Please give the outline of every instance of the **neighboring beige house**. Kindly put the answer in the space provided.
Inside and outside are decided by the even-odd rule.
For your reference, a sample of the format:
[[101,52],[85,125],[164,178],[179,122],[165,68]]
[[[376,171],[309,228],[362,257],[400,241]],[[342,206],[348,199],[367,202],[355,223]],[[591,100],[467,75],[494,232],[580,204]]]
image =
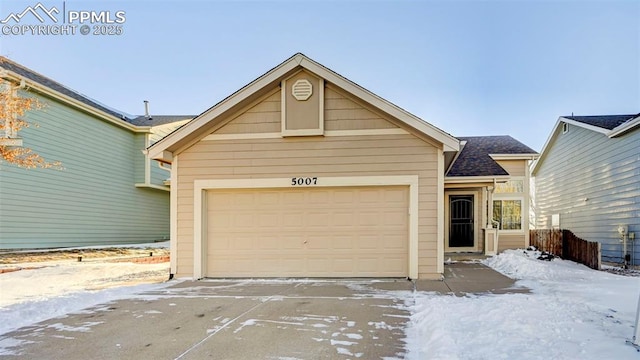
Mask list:
[[[536,156],[536,152],[507,136],[456,138],[392,104],[301,54],[297,54],[195,118],[148,149],[148,157],[171,164],[171,273],[180,277],[379,277],[440,278],[444,270],[445,252],[495,252],[497,232],[499,248],[527,246],[528,240],[528,161]],[[503,230],[493,228],[490,214],[497,214]]]

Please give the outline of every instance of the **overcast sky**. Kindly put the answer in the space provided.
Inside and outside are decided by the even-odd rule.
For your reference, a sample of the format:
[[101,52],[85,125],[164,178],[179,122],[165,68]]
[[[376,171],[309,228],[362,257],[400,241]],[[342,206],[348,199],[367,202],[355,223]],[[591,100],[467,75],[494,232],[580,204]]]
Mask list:
[[[149,100],[152,114],[198,114],[296,53],[300,52],[430,123],[456,136],[508,134],[539,151],[560,115],[631,114],[640,112],[640,1],[302,1],[252,2],[194,1],[57,1],[41,0],[44,7],[69,10],[109,11],[112,20],[118,11],[125,11],[120,35],[0,35],[0,54],[112,107],[131,114],[143,114],[143,100]],[[39,1],[1,1],[0,20],[34,5]],[[38,23],[24,16],[20,25]],[[1,26],[17,24],[12,20]]]

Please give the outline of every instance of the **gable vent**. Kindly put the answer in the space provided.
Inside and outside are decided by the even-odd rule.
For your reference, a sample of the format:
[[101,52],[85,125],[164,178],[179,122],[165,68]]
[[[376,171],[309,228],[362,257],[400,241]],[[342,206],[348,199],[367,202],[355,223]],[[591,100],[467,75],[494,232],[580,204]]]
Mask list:
[[295,99],[300,101],[304,101],[310,98],[313,92],[312,89],[313,89],[312,85],[308,80],[304,79],[300,79],[295,82],[292,87],[292,94]]

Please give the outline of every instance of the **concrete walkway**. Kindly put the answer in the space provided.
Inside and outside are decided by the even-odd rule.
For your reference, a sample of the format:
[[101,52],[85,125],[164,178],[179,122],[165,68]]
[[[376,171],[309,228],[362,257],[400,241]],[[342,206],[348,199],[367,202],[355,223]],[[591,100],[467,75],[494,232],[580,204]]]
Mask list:
[[10,350],[14,355],[5,354],[7,359],[291,359],[401,359],[405,357],[404,331],[410,318],[409,307],[413,302],[414,291],[433,291],[445,294],[521,292],[527,290],[515,288],[513,281],[480,264],[457,263],[445,266],[445,281],[408,281],[400,279],[272,280],[213,280],[181,282],[161,290],[142,294],[138,297],[102,305],[60,318],[52,319],[0,336],[0,346]]
[[528,293],[529,289],[517,286],[514,280],[478,262],[464,263],[460,262],[445,265],[444,281],[434,281],[420,280],[416,281],[416,290],[421,291],[429,291],[438,292],[444,294],[449,293],[453,293],[457,295],[463,295],[469,293],[479,294],[486,293],[496,294],[515,293]]

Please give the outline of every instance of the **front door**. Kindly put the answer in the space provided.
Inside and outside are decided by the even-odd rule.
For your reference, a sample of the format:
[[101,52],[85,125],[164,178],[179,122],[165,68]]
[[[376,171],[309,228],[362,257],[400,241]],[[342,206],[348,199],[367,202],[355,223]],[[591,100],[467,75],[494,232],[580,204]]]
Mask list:
[[452,195],[449,197],[450,201],[450,218],[449,241],[449,248],[460,247],[474,247],[474,216],[473,195]]

